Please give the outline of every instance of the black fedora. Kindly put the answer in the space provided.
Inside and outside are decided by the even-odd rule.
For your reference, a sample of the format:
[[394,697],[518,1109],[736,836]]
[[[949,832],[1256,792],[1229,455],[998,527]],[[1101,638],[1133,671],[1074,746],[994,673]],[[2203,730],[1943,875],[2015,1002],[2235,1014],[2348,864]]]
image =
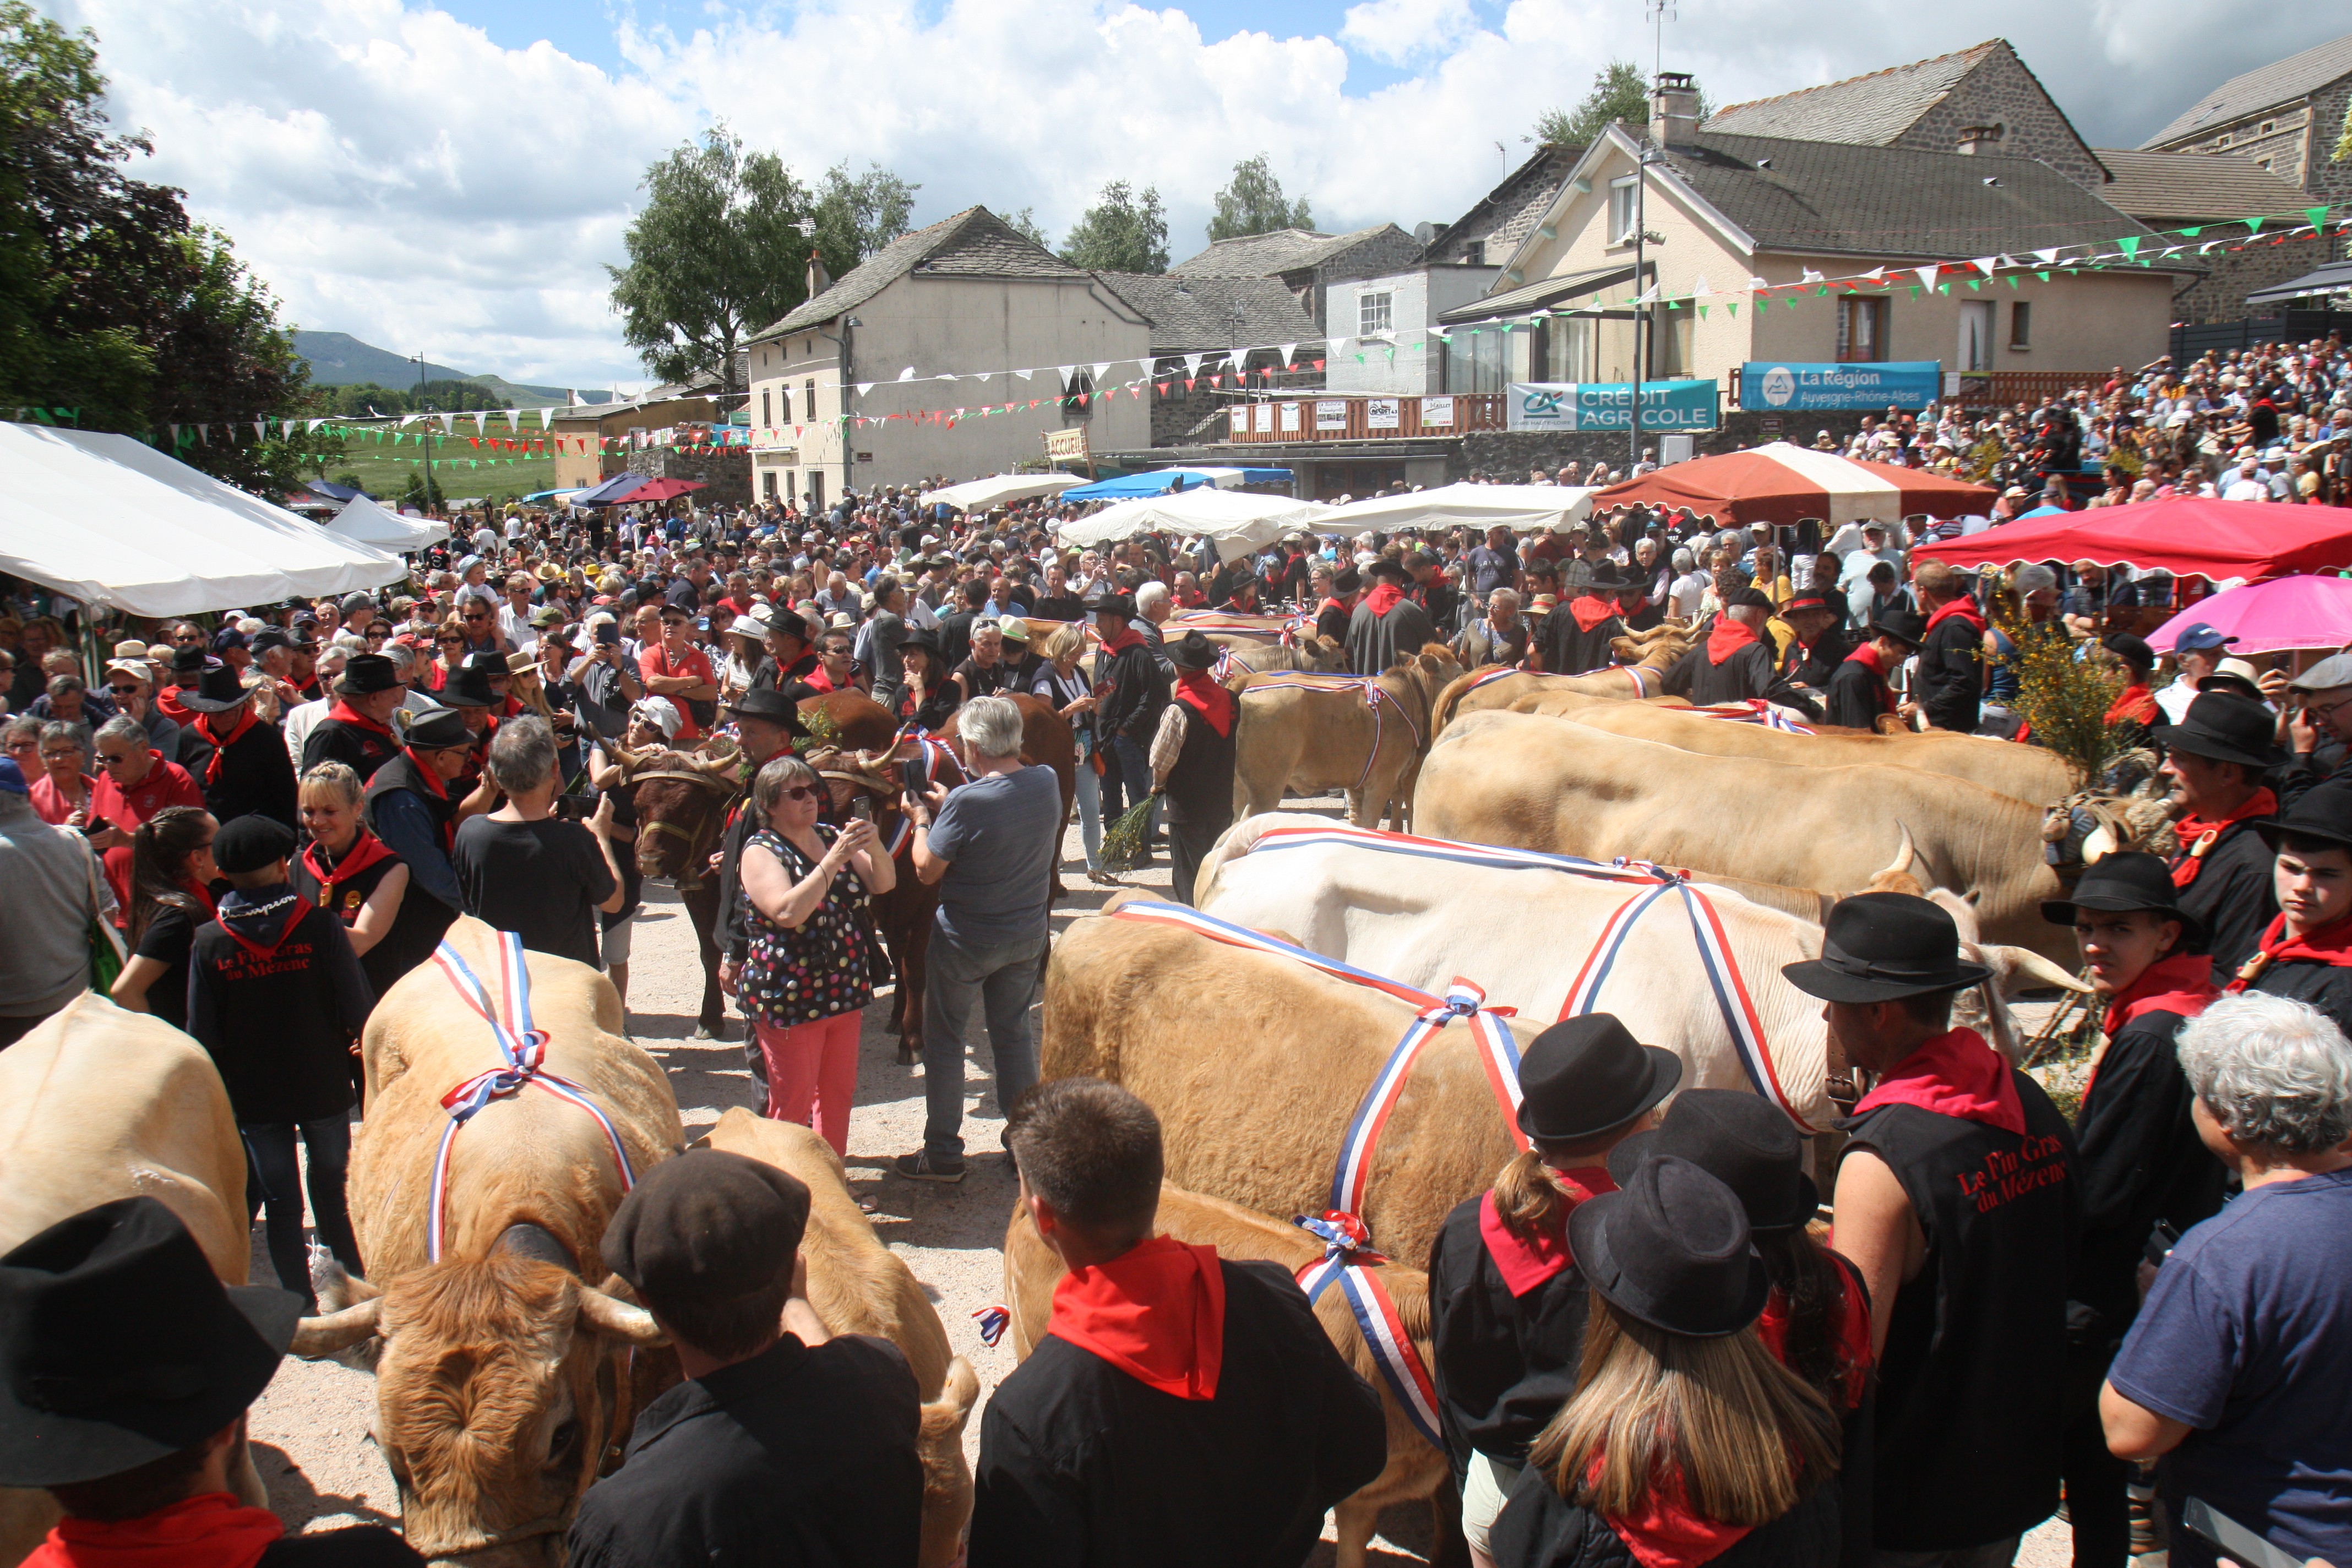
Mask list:
[[1604,558],[1591,566],[1587,586],[1591,592],[1612,592],[1629,585],[1613,560]]
[[348,659],[344,671],[334,683],[334,690],[344,696],[363,696],[393,689],[401,684],[394,662],[384,655],[355,654]]
[[2268,768],[2286,760],[2274,740],[2275,717],[2262,702],[2230,690],[2202,692],[2191,702],[2181,723],[2155,725],[2152,736],[2167,750],[2260,769]]
[[250,693],[242,684],[236,669],[218,661],[208,661],[196,685],[182,688],[179,697],[181,703],[191,710],[201,713],[216,713],[230,710],[249,700]]
[[224,1287],[183,1221],[158,1199],[142,1195],[111,1201],[61,1221],[0,1257],[0,1484],[31,1488],[60,1486],[111,1476],[190,1447],[231,1423],[268,1384],[291,1342],[302,1311],[302,1298],[271,1287]]
[[1744,1090],[1692,1089],[1678,1095],[1657,1128],[1626,1139],[1609,1153],[1608,1167],[1621,1186],[1629,1184],[1641,1163],[1654,1157],[1669,1156],[1693,1163],[1725,1183],[1740,1200],[1752,1232],[1781,1232],[1810,1222],[1819,1207],[1819,1189],[1803,1169],[1805,1140],[1787,1115],[1760,1096]]
[[1925,633],[1925,619],[1915,611],[1897,605],[1870,621],[1868,628],[1871,634],[1890,636],[1916,649],[1923,643]]
[[2332,779],[2306,792],[2284,815],[2255,823],[2254,827],[2275,854],[2283,839],[2290,836],[2297,839],[2320,841],[2352,849],[2352,784]]
[[1990,968],[1961,959],[1958,929],[1948,912],[1927,899],[1901,893],[1870,892],[1841,900],[1831,910],[1824,927],[1822,959],[1783,965],[1781,973],[1798,989],[1831,1002],[1868,1004],[1963,988],[1990,978]]
[[1614,1016],[1595,1012],[1551,1024],[1530,1043],[1520,1062],[1518,1126],[1528,1138],[1547,1142],[1574,1142],[1605,1134],[1635,1120],[1674,1090],[1682,1077],[1681,1060],[1671,1051],[1640,1044]]
[[2181,922],[2184,931],[2175,952],[2190,952],[2201,951],[2206,934],[2202,921],[2180,907],[2168,866],[2162,858],[2147,852],[2129,851],[2108,854],[2082,872],[2070,898],[2042,901],[2043,919],[2053,924],[2073,925],[2077,909],[2118,912],[2147,910]]
[[1171,663],[1180,669],[1199,670],[1212,668],[1224,650],[1199,631],[1192,629],[1179,641],[1168,645],[1166,651]]
[[192,687],[212,661],[201,646],[192,646],[175,648],[170,661],[170,668],[175,683],[184,688]]
[[941,659],[941,649],[936,631],[931,628],[908,626],[898,646],[901,653],[909,648],[916,648],[924,652],[935,665]]
[[1084,610],[1097,616],[1109,615],[1130,620],[1135,619],[1138,612],[1134,599],[1129,595],[1119,592],[1105,592],[1089,595],[1083,603]]
[[416,751],[446,750],[470,746],[474,741],[473,731],[467,727],[463,716],[445,707],[420,713],[404,726],[404,744]]
[[479,650],[469,653],[465,659],[461,668],[466,672],[479,672],[486,679],[506,678],[512,672],[506,653],[495,650]]
[[445,686],[434,698],[446,708],[488,708],[499,705],[501,700],[490,689],[488,673],[469,661],[466,666],[450,675]]
[[1620,1191],[1593,1197],[1577,1207],[1568,1222],[1570,1249],[1591,1288],[1620,1310],[1654,1327],[1691,1337],[1717,1338],[1738,1332],[1760,1315],[1770,1286],[1764,1264],[1751,1245],[1751,1229],[1739,1197],[1724,1183],[1691,1161],[1666,1154],[1640,1163]]
[[800,722],[797,706],[793,700],[772,688],[752,688],[726,704],[727,713],[737,718],[753,718],[797,731]]

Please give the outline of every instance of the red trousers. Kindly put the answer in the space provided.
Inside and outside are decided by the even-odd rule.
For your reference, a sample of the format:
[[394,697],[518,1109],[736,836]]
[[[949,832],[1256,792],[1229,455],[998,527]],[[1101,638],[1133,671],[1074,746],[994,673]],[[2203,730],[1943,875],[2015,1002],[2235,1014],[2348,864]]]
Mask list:
[[814,1127],[837,1154],[845,1154],[848,1127],[856,1086],[862,1010],[853,1010],[810,1023],[786,1027],[755,1022],[756,1033],[767,1065],[769,1088],[768,1117]]

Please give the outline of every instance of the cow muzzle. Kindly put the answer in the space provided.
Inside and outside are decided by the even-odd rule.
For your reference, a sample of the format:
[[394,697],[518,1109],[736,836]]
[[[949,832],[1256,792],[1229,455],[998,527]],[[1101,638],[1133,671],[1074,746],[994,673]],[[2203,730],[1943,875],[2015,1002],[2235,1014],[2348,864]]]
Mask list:
[[446,1563],[451,1568],[561,1568],[566,1559],[565,1546],[572,1510],[548,1516],[500,1531],[455,1531],[444,1541],[409,1539],[409,1545],[438,1568]]

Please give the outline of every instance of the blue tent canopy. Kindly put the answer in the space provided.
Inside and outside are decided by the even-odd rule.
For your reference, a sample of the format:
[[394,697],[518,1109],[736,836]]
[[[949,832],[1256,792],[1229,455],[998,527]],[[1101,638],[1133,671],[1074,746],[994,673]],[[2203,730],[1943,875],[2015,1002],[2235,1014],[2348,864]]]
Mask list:
[[312,494],[339,502],[347,502],[353,499],[367,494],[362,489],[321,479],[306,481],[304,488]]
[[625,500],[629,494],[649,482],[649,477],[634,473],[622,473],[614,476],[572,497],[571,503],[574,505],[598,506],[616,503]]
[[1276,468],[1246,468],[1237,470],[1223,468],[1213,471],[1195,468],[1177,468],[1130,474],[1060,491],[1056,500],[1118,500],[1164,494],[1212,485],[1215,476],[1238,472],[1244,484],[1287,484],[1293,477],[1290,469]]

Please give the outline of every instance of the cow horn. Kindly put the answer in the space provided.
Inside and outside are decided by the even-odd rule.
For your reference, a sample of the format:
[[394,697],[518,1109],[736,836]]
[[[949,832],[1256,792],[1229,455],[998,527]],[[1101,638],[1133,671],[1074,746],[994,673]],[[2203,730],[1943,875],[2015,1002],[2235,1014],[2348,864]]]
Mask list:
[[2081,994],[2090,993],[2092,986],[2034,950],[2011,946],[1987,946],[1985,952],[2002,960],[2004,991],[2011,995],[2024,989],[2055,987]]
[[1883,889],[1888,882],[1900,879],[1908,880],[1916,886],[1921,886],[1915,869],[1917,859],[1915,840],[1906,825],[1898,820],[1899,846],[1895,859],[1870,879],[1870,886]]
[[289,1350],[296,1357],[316,1360],[330,1356],[376,1335],[383,1299],[373,1297],[323,1317],[306,1317],[299,1320]]
[[648,1310],[622,1301],[594,1288],[583,1287],[580,1289],[579,1316],[598,1332],[643,1347],[656,1347],[669,1342]]
[[656,753],[650,751],[634,750],[623,743],[614,742],[611,749],[622,766],[625,782],[631,773],[646,767]]
[[689,753],[685,760],[693,771],[716,776],[732,774],[740,761],[740,754],[730,752],[722,754],[700,753]]

